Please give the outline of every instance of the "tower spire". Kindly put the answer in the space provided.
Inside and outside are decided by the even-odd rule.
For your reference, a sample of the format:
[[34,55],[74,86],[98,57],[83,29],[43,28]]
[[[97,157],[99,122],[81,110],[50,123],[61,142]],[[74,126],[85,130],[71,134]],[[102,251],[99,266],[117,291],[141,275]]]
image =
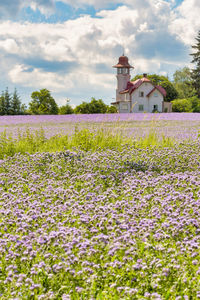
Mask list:
[[123,52],[122,56],[125,56],[125,47],[123,45]]

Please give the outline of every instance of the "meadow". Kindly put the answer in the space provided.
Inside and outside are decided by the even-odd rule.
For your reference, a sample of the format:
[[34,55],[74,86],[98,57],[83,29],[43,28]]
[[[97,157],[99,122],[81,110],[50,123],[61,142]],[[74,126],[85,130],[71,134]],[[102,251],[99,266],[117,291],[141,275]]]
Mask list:
[[200,299],[200,114],[134,114],[126,115],[30,116],[0,117],[0,236],[0,299],[58,299],[67,300],[86,299],[90,300],[133,299]]

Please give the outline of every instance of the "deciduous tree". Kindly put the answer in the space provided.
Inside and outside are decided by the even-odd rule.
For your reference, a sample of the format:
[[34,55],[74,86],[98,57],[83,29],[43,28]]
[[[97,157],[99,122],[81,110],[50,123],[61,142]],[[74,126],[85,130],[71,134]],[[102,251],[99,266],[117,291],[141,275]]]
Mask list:
[[177,69],[173,75],[174,82],[173,80],[173,82],[174,86],[178,93],[178,97],[179,99],[183,98],[187,98],[195,96],[196,92],[193,86],[193,82],[191,74],[191,70],[187,67],[185,67],[183,68],[178,70]]
[[32,101],[29,104],[29,109],[31,114],[58,114],[58,107],[54,99],[51,95],[50,91],[46,89],[41,89],[40,91],[36,91],[31,94]]
[[69,114],[73,114],[74,112],[73,108],[67,103],[67,104],[60,107],[59,110],[59,114],[62,115]]
[[107,105],[104,103],[102,99],[99,99],[97,100],[93,97],[89,103],[84,101],[74,109],[75,114],[76,113],[87,114],[102,113],[106,113],[107,109]]

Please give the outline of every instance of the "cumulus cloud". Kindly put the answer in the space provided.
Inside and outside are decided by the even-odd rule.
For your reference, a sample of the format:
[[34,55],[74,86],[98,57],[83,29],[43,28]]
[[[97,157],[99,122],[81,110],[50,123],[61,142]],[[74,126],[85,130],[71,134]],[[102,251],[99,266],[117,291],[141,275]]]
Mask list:
[[190,45],[194,43],[194,39],[197,35],[198,31],[200,28],[200,9],[199,0],[184,0],[177,8],[173,13],[173,19],[169,27],[172,33],[176,35],[179,40],[180,40],[187,45]]

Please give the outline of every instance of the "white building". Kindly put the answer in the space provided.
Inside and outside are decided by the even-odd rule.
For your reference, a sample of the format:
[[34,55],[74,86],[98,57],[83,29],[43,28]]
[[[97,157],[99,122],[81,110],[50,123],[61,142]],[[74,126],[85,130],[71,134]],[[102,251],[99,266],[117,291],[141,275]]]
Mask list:
[[145,112],[171,112],[171,103],[167,102],[164,102],[164,97],[166,96],[166,92],[164,88],[160,86],[156,86],[147,78],[147,74],[143,74],[143,78],[139,79],[135,81],[130,81],[131,78],[130,73],[130,69],[133,68],[129,63],[127,57],[123,55],[123,56],[119,57],[119,61],[117,65],[112,67],[117,68],[117,81],[116,98],[116,102],[112,103],[117,108],[120,113]]

